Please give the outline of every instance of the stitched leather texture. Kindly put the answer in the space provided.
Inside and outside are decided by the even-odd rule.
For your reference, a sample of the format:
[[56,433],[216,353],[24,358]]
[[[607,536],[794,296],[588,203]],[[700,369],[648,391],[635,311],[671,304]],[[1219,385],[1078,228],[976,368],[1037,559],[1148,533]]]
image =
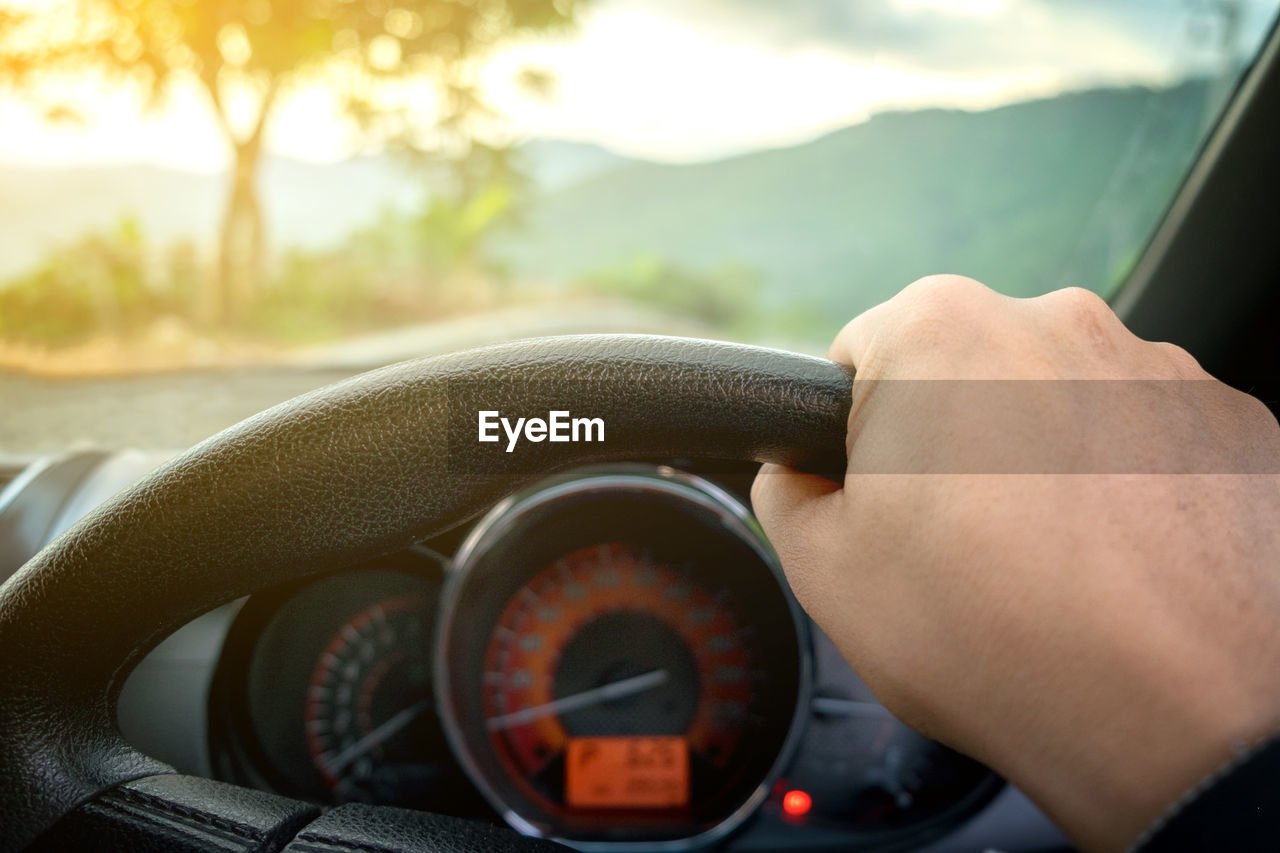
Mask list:
[[[832,362],[772,350],[694,340],[637,336],[587,336],[526,341],[392,366],[313,392],[259,414],[204,442],[102,505],[35,556],[0,588],[0,821],[0,850],[19,850],[83,800],[123,781],[170,770],[124,744],[115,727],[115,698],[128,671],[155,644],[199,613],[264,587],[385,554],[474,516],[505,495],[544,475],[577,464],[651,457],[705,457],[779,462],[836,476],[842,472],[852,376]],[[524,442],[515,448],[477,441],[476,413],[482,409],[526,417],[561,410],[605,420],[603,443]]]
[[376,807],[360,804],[348,804],[329,811],[308,826],[284,849],[284,853],[436,853],[566,853],[566,848],[556,843],[523,837],[506,828],[478,822],[391,807]]
[[302,827],[319,816],[319,808],[287,798],[195,777],[166,775],[135,780],[110,789],[72,811],[32,845],[32,853],[60,853],[64,851],[128,851],[134,853],[273,853],[283,847]]

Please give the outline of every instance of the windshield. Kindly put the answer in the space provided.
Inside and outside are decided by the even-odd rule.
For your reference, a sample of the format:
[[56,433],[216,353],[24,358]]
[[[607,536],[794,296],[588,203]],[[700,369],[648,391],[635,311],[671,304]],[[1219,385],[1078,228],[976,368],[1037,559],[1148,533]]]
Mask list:
[[1271,25],[1278,0],[494,0],[482,3],[453,0],[223,0],[195,3],[172,0],[11,1],[0,6],[0,456],[20,456],[80,446],[182,448],[268,405],[349,374],[396,360],[535,335],[634,332],[703,336],[821,353],[843,322],[923,274],[961,272],[1015,296],[1079,285],[1110,296],[1125,279]]

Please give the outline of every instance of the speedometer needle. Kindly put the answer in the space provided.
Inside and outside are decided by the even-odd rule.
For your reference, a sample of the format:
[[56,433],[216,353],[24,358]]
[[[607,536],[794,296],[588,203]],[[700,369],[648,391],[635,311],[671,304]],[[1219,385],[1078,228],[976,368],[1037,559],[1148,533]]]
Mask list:
[[400,711],[334,756],[326,765],[328,770],[336,776],[344,769],[358,758],[398,733],[431,705],[431,701],[424,699]]
[[575,710],[611,700],[621,698],[643,692],[659,686],[669,680],[668,670],[662,669],[634,676],[564,697],[539,705],[486,719],[486,727],[492,732],[528,723],[546,716]]

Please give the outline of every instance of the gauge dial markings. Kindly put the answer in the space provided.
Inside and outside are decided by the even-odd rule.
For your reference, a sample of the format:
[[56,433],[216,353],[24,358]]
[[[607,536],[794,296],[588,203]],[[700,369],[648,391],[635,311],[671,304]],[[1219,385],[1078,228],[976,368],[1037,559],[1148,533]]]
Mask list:
[[348,775],[367,776],[385,762],[377,752],[416,722],[435,702],[422,694],[397,696],[396,691],[403,691],[408,672],[421,665],[419,614],[427,609],[427,600],[411,592],[375,602],[338,629],[318,659],[306,695],[304,731],[313,764],[329,788],[336,793],[350,787]]
[[[564,751],[576,737],[671,735],[685,737],[696,774],[726,772],[745,731],[764,720],[752,710],[762,677],[744,640],[754,632],[739,621],[728,589],[707,590],[691,578],[688,567],[665,564],[627,543],[613,542],[564,555],[514,593],[492,633],[482,684],[485,695],[485,731],[528,784],[560,790]],[[517,678],[523,673],[539,673],[537,678]],[[555,621],[548,620],[545,610],[555,610]],[[616,700],[627,704],[605,712]]]

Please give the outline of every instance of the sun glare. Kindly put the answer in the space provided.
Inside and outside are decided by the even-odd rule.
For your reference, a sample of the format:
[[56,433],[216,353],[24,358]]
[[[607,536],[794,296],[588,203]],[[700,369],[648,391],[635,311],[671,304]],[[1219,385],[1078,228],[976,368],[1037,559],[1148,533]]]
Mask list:
[[[632,156],[671,161],[690,161],[800,141],[865,118],[877,111],[930,105],[973,109],[1058,92],[1079,76],[1070,56],[1049,55],[1029,59],[1061,22],[1050,25],[1032,9],[1019,11],[1029,46],[1007,63],[978,63],[968,68],[929,67],[891,54],[809,45],[797,48],[731,39],[644,4],[609,2],[590,8],[573,34],[526,39],[496,52],[482,73],[485,89],[502,114],[509,138],[561,138],[594,142]],[[147,109],[141,97],[93,75],[47,82],[51,94],[72,104],[82,116],[77,123],[50,123],[35,106],[0,98],[0,161],[52,165],[77,163],[142,162],[204,172],[224,170],[231,160],[227,144],[214,132],[207,97],[196,85],[172,84],[157,108]],[[267,129],[268,148],[278,155],[313,163],[339,160],[357,153],[357,136],[328,87],[295,85],[281,101]],[[1152,79],[1160,75],[1159,61],[1119,35],[1076,30],[1062,44],[1088,39],[1094,46],[1087,66],[1109,65],[1121,78]],[[916,15],[993,16],[1007,11],[1008,0],[895,0]],[[532,98],[513,81],[527,65],[550,71],[557,82],[550,98]],[[398,43],[389,37],[370,46],[372,66],[392,66],[399,60]],[[412,87],[400,87],[415,110],[430,111],[430,93]],[[249,47],[236,33],[222,33],[223,55],[243,54]],[[39,0],[21,0],[18,6],[36,7]]]
[[[276,364],[379,365],[407,357],[531,335],[613,331],[695,335],[821,353],[839,321],[889,297],[899,284],[939,268],[966,272],[1013,296],[1079,283],[1106,294],[1123,281],[1271,23],[1279,0],[1076,2],[1046,0],[533,0],[1,0],[0,50],[0,369],[71,375]],[[189,444],[236,419],[217,416],[156,447]],[[30,449],[57,436],[37,417],[14,440]],[[92,418],[62,417],[60,421],[102,436]],[[139,440],[131,421],[122,442]]]

